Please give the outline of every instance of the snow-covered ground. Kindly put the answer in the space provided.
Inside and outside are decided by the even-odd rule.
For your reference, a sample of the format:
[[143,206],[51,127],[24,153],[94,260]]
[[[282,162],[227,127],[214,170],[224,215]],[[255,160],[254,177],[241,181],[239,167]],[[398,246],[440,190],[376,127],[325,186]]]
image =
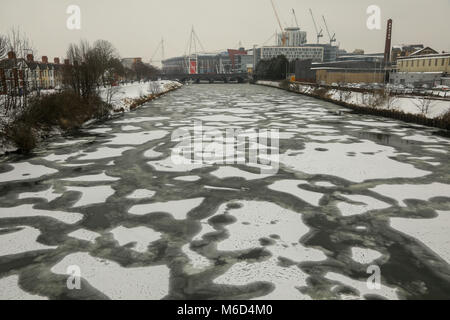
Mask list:
[[[406,113],[414,114],[418,115],[425,111],[422,107],[424,101],[422,97],[395,97],[389,102],[385,100],[381,104],[376,107],[380,109],[388,109],[402,111]],[[336,89],[331,89],[327,92],[333,100],[364,107],[370,107],[373,101],[373,95],[371,94],[351,91],[352,92]],[[424,115],[429,118],[436,118],[450,111],[450,101],[448,100],[435,99],[431,98],[429,107],[427,111]],[[305,94],[312,94],[315,88],[316,87],[305,85],[298,85],[298,92]],[[272,81],[257,81],[258,84],[276,87],[280,87],[280,82]]]
[[[164,80],[159,81],[147,82],[137,82],[114,87],[103,88],[99,89],[100,97],[105,101],[110,102],[113,106],[113,111],[122,111],[126,112],[130,111],[130,107],[136,99],[142,98],[146,98],[153,94],[163,94],[177,88],[181,88],[182,84],[176,81]],[[0,156],[8,152],[12,152],[17,149],[12,142],[6,140],[0,136]],[[2,125],[6,125],[12,117],[2,115],[0,123],[0,132],[2,129]],[[49,90],[42,90],[40,94],[51,94],[56,92],[56,90],[53,89]],[[55,133],[60,132],[57,129]],[[0,95],[0,99],[4,98]]]
[[132,104],[135,99],[147,97],[152,94],[156,94],[165,93],[173,89],[181,87],[183,85],[176,81],[164,80],[159,81],[149,82],[137,82],[116,87],[100,88],[100,95],[104,101],[108,101],[108,95],[110,95],[110,101],[114,108],[114,110],[120,110],[129,111]]

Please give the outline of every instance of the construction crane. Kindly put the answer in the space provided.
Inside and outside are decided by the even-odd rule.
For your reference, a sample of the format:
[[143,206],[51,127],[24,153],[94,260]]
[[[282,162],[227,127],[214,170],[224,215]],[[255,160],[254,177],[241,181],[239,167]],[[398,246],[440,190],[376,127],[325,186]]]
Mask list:
[[326,29],[327,32],[330,40],[330,45],[332,45],[334,41],[335,43],[336,41],[336,34],[334,33],[332,37],[330,32],[325,18],[323,14],[322,16]]
[[276,42],[276,38],[278,33],[277,32],[276,30],[270,37],[270,38],[265,41],[262,45],[262,46],[266,46],[269,42],[275,39],[275,43]]
[[317,37],[317,44],[319,44],[321,36],[322,38],[323,36],[323,31],[322,29],[319,31],[314,17],[312,9],[309,9],[314,25],[316,31]]
[[277,20],[281,31],[282,41],[282,46],[286,46],[287,38],[286,32],[285,31],[282,26],[281,21],[278,14],[273,0],[271,0],[271,3]]
[[292,9],[293,17],[297,28],[300,28],[299,25],[296,14],[294,9]]

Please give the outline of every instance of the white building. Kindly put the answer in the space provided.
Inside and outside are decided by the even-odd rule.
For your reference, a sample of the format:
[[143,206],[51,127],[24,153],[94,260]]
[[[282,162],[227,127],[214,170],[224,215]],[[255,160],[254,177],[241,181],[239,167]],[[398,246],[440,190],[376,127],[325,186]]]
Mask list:
[[[286,28],[285,31],[286,42],[285,46],[290,47],[298,47],[304,44],[306,44],[307,40],[307,33],[304,31],[300,31],[300,28],[294,27],[289,27],[291,28]],[[283,34],[278,34],[278,36],[277,40],[278,46],[283,46]]]
[[271,46],[264,46],[266,47],[255,48],[255,59],[256,64],[261,60],[268,60],[283,55],[290,61],[301,60],[308,60],[310,59],[314,62],[323,62],[324,58],[324,47],[307,46],[295,47]]

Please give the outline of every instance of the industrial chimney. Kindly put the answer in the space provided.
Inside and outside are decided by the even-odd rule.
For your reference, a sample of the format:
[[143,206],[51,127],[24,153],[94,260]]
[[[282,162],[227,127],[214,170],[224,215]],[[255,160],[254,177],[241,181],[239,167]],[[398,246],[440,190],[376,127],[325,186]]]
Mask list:
[[391,54],[392,33],[392,31],[393,20],[389,19],[387,23],[387,29],[385,46],[384,61],[385,65],[389,63],[390,62]]

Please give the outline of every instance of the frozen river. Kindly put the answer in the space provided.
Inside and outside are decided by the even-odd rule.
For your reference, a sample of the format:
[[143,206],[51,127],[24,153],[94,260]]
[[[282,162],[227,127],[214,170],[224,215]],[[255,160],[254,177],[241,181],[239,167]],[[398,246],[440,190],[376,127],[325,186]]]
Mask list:
[[[0,161],[0,299],[372,299],[450,298],[450,139],[437,135],[435,130],[388,119],[359,115],[329,103],[267,87],[230,85],[197,85],[184,87],[121,117],[83,131],[74,136],[50,140],[29,157],[11,156]],[[205,128],[223,132],[226,128],[263,130],[279,129],[279,153],[276,172],[263,172],[257,164],[219,164],[212,162],[175,164],[171,153],[179,143],[171,136],[178,129],[190,130],[199,120]],[[216,143],[228,144],[224,138]]]

